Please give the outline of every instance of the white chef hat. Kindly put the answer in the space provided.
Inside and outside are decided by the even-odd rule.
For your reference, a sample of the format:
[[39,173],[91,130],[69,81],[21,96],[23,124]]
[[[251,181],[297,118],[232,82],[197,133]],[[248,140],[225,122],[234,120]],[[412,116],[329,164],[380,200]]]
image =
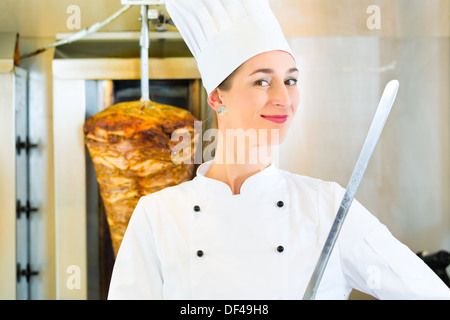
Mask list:
[[280,26],[270,7],[268,0],[166,0],[166,7],[168,12],[197,62],[204,86],[209,94],[236,69],[247,60],[256,55],[265,52],[275,50],[285,51],[293,55]]

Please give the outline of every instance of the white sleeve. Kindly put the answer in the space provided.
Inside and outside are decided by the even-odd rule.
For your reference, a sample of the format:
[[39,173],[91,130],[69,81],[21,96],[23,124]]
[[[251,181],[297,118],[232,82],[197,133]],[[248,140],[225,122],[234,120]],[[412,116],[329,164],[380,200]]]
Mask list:
[[119,299],[162,299],[162,279],[160,262],[149,217],[145,209],[143,198],[141,198],[138,203],[132,215],[116,258],[109,288],[108,299],[114,300]]
[[345,277],[351,286],[360,291],[380,299],[450,299],[450,290],[440,278],[415,254],[409,248],[394,237],[389,230],[364,208],[358,201],[354,200],[343,226],[338,240],[341,263]]

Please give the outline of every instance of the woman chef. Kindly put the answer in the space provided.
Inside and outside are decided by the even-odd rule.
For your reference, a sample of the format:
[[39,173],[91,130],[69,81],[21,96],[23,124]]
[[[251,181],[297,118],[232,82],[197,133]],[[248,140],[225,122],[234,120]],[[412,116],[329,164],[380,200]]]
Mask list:
[[[201,164],[193,180],[160,191],[141,198],[131,218],[115,263],[108,299],[301,299],[319,256],[345,191],[336,184],[289,173],[275,167],[270,156],[271,145],[282,143],[299,103],[298,72],[294,58],[279,25],[266,0],[166,0],[167,9],[197,61],[210,106],[218,113],[218,129],[221,134],[216,147],[214,160]],[[316,299],[347,299],[353,288],[381,299],[450,299],[450,290],[415,254],[393,237],[387,229],[358,202],[354,200],[333,251],[316,295]],[[245,161],[239,161],[237,154],[244,144],[229,132],[251,132],[255,134],[245,144]]]

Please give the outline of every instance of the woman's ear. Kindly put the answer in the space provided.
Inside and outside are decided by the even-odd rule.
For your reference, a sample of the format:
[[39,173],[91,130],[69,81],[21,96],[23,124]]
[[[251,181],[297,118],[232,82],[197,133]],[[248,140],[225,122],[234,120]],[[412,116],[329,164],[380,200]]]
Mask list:
[[209,105],[212,106],[210,107],[216,111],[217,111],[218,108],[223,105],[223,101],[219,92],[219,89],[217,88],[210,93],[207,100]]

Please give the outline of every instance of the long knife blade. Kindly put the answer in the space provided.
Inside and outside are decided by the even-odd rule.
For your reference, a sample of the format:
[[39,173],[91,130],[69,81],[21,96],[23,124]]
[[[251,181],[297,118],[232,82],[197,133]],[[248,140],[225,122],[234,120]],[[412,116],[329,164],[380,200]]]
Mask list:
[[382,131],[391,109],[396,97],[399,86],[398,80],[392,80],[386,85],[362,149],[346,190],[338,211],[320,256],[304,294],[303,300],[314,300],[322,277],[332,251],[340,231],[363,176]]

